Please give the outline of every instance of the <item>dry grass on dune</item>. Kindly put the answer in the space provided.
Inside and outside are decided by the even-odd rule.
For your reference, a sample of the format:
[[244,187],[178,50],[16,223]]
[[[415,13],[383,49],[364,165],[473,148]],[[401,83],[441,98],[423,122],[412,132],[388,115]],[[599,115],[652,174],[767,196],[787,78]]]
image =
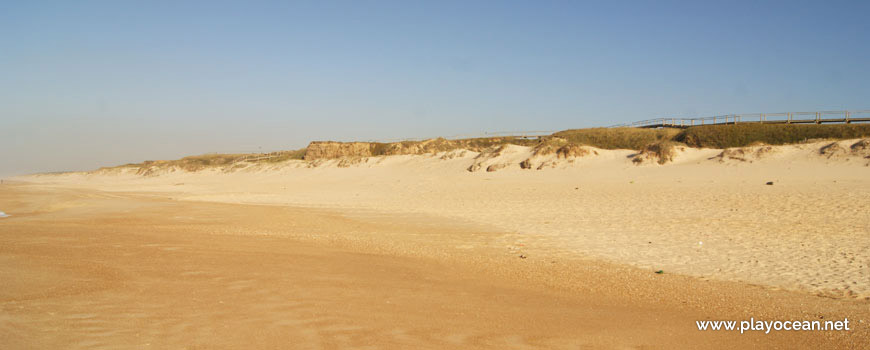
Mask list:
[[685,147],[685,144],[667,140],[662,140],[645,145],[631,160],[636,164],[641,164],[650,161],[654,161],[659,164],[664,164],[673,161],[679,147]]
[[[759,144],[772,145],[799,143],[817,139],[844,139],[870,137],[870,124],[811,125],[763,124],[748,124],[695,126],[684,129],[668,128],[649,129],[639,128],[595,128],[564,130],[536,139],[517,137],[496,137],[449,140],[441,138],[418,141],[405,141],[388,143],[370,142],[313,142],[303,149],[262,154],[208,154],[167,161],[150,161],[103,169],[135,168],[139,174],[150,174],[163,169],[180,169],[186,171],[197,171],[208,168],[236,169],[252,164],[277,163],[292,160],[311,160],[394,155],[430,154],[460,150],[483,152],[507,145],[533,147],[533,156],[545,156],[555,153],[558,158],[580,157],[589,153],[588,146],[604,149],[631,149],[640,152],[632,159],[636,164],[653,160],[661,164],[671,161],[675,154],[675,145],[724,149],[745,147]],[[870,148],[866,143],[852,147]]]
[[671,139],[675,141],[682,142],[691,147],[724,148],[748,146],[758,142],[770,145],[792,144],[805,142],[816,139],[848,139],[870,137],[870,124],[807,125],[785,124],[765,124],[747,123],[734,125],[711,125],[690,127],[680,132]]
[[544,156],[549,155],[555,153],[560,149],[568,144],[568,141],[563,138],[550,136],[550,137],[543,138],[534,146],[533,153],[534,156]]
[[347,145],[351,143],[325,142],[312,142],[305,158],[312,160],[320,158],[335,158],[345,156],[374,156],[408,154],[425,154],[464,149],[479,152],[506,144],[534,147],[536,155],[547,155],[569,145],[574,145],[563,150],[560,156],[571,156],[571,150],[577,151],[582,146],[590,146],[605,149],[629,149],[638,150],[651,143],[664,140],[669,140],[679,133],[680,129],[669,128],[653,129],[629,128],[588,128],[562,131],[536,139],[516,137],[501,137],[449,140],[441,138],[422,141],[407,141],[388,143],[356,143],[361,147],[345,147],[341,149],[341,145]]
[[670,140],[681,131],[680,129],[670,128],[649,129],[635,128],[589,128],[587,129],[581,129],[567,130],[554,133],[551,137],[556,137],[561,138],[570,143],[581,145],[586,145],[604,149],[625,149],[638,150],[651,143],[663,140]]
[[490,148],[510,144],[525,146],[532,146],[538,143],[538,140],[516,137],[493,137],[489,138],[478,138],[451,140],[439,138],[421,141],[405,141],[389,143],[371,143],[371,156],[410,154],[423,154],[450,151],[458,149],[465,149],[478,152]]
[[461,149],[479,152],[495,147],[510,144],[525,146],[533,146],[537,144],[538,140],[516,137],[493,137],[491,138],[479,138],[450,140],[442,138],[431,139],[420,141],[404,141],[387,143],[375,142],[351,142],[317,141],[311,142],[305,151],[303,159],[308,160],[331,159],[346,157],[364,157],[398,155],[412,155],[429,154],[452,151]]
[[573,143],[559,137],[549,137],[541,140],[533,149],[533,156],[547,156],[555,153],[558,158],[562,158],[564,159],[584,156],[590,153],[589,149],[582,147],[585,145]]
[[862,139],[850,146],[851,151],[855,153],[864,152],[870,150],[870,139]]
[[695,126],[684,129],[668,128],[651,129],[633,128],[595,128],[560,131],[546,138],[558,137],[569,143],[592,146],[605,149],[626,149],[641,150],[654,143],[662,141],[674,141],[693,147],[720,148],[745,147],[761,143],[769,145],[796,144],[816,139],[848,139],[870,137],[870,124],[807,125],[787,124],[763,124],[748,123],[733,125],[715,125]]
[[141,163],[133,163],[115,167],[102,168],[102,170],[125,168],[130,168],[137,169],[137,173],[143,174],[147,174],[157,169],[164,169],[175,168],[187,171],[196,171],[216,167],[226,167],[241,163],[276,163],[294,159],[302,159],[305,149],[300,150],[282,151],[267,153],[231,154],[208,154],[186,157],[176,160],[161,160],[153,161],[149,160]]
[[726,148],[718,155],[710,158],[710,160],[717,160],[721,163],[729,161],[747,162],[751,163],[755,161],[766,157],[779,151],[772,146],[760,142],[756,142],[746,147],[740,147]]
[[748,123],[733,125],[709,125],[689,127],[685,129],[667,128],[650,129],[634,128],[593,128],[561,131],[543,139],[558,137],[569,143],[592,146],[605,149],[628,149],[641,150],[654,143],[665,141],[672,141],[682,143],[689,147],[726,149],[727,148],[752,146],[758,144],[774,145],[795,144],[820,139],[850,139],[870,137],[870,124],[807,125],[803,124],[769,124]]

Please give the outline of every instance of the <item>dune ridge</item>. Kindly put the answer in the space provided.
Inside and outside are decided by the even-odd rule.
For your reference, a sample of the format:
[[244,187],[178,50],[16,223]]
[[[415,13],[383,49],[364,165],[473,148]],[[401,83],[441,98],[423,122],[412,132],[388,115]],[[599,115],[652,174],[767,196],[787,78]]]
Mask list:
[[482,151],[454,150],[424,154],[285,161],[277,163],[242,163],[189,171],[179,168],[149,169],[145,175],[137,168],[111,168],[88,172],[32,176],[19,179],[54,186],[158,194],[179,200],[266,204],[334,208],[369,216],[377,213],[422,214],[486,225],[510,234],[480,245],[502,245],[505,254],[523,255],[533,260],[542,256],[584,257],[712,279],[732,280],[840,298],[870,300],[870,178],[870,169],[865,138],[778,146],[760,145],[729,149],[704,149],[677,147],[670,162],[633,162],[640,152],[629,150],[608,150],[585,146],[568,151],[511,145],[493,147]]
[[[611,150],[575,143],[559,137],[547,139],[532,146],[503,143],[485,147],[462,148],[446,140],[418,143],[406,148],[396,147],[386,154],[375,156],[372,151],[372,143],[313,142],[305,156],[291,157],[282,152],[273,153],[277,159],[266,156],[242,155],[209,155],[188,157],[175,161],[147,161],[143,163],[101,168],[93,171],[38,174],[32,176],[37,177],[80,174],[103,175],[132,174],[144,176],[157,176],[180,172],[218,171],[226,173],[260,171],[266,172],[289,168],[376,166],[391,156],[417,156],[441,160],[470,159],[465,169],[470,172],[484,170],[491,172],[506,169],[533,169],[538,170],[569,167],[583,159],[623,159],[625,164],[639,165],[715,161],[730,164],[752,162],[766,158],[779,158],[784,155],[790,161],[841,160],[870,166],[870,139],[824,140],[788,145],[771,145],[756,143],[748,146],[720,149],[688,147],[684,144],[667,140],[648,144],[637,151],[622,149]],[[701,155],[711,155],[705,159]],[[298,155],[300,151],[291,151]]]

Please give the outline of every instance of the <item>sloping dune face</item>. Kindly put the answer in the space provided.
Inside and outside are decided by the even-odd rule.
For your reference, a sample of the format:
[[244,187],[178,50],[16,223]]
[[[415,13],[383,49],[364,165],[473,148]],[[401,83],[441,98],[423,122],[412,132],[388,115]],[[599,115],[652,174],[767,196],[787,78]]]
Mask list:
[[[870,236],[870,158],[865,154],[867,140],[860,139],[781,146],[758,145],[726,150],[676,147],[667,152],[669,161],[633,162],[639,152],[576,147],[559,153],[566,145],[556,144],[551,151],[518,145],[491,146],[478,152],[467,150],[440,151],[426,154],[324,159],[188,171],[166,171],[157,176],[140,176],[133,171],[116,173],[86,173],[31,177],[27,180],[108,191],[144,191],[165,194],[173,199],[241,203],[257,203],[338,208],[391,213],[423,214],[495,227],[515,235],[504,242],[506,252],[539,250],[565,257],[586,257],[714,279],[747,282],[839,298],[864,300],[870,298]],[[655,157],[655,151],[643,157]]]

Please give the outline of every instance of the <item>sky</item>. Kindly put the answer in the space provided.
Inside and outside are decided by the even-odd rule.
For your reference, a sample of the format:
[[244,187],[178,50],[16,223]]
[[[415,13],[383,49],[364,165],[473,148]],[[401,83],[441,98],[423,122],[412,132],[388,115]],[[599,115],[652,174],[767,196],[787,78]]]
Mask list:
[[310,1],[211,1],[0,1],[0,176],[50,171],[87,170],[105,166],[213,152],[234,153],[298,149],[313,140],[384,140],[507,131],[550,130],[603,126],[657,117],[693,117],[734,113],[870,109],[870,2],[664,1]]

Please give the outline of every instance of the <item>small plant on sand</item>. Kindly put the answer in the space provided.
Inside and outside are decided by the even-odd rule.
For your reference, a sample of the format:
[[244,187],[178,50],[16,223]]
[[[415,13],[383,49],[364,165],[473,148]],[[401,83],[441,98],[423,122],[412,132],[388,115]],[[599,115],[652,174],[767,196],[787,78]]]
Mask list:
[[678,147],[685,146],[684,144],[666,140],[662,140],[645,145],[638,154],[635,155],[632,160],[636,164],[640,164],[646,161],[655,161],[659,164],[664,164],[673,161],[674,157],[676,156]]

